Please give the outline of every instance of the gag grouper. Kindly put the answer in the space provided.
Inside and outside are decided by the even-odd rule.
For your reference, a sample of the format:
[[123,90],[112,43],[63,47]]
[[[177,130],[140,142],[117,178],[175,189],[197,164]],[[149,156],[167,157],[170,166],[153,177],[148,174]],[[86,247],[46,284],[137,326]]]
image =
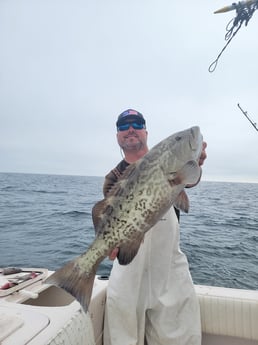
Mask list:
[[86,252],[65,265],[48,278],[46,282],[61,287],[74,296],[81,304],[84,310],[87,311],[91,296],[94,279],[98,265],[114,248],[119,247],[118,259],[120,264],[125,265],[130,263],[137,253],[146,232],[151,229],[172,205],[188,213],[189,201],[184,189],[186,185],[196,183],[200,177],[201,171],[198,162],[202,149],[203,140],[198,126],[174,134],[162,141],[154,147],[142,158],[128,167],[121,178],[112,188],[106,198],[96,204],[92,211],[93,221],[97,236]]

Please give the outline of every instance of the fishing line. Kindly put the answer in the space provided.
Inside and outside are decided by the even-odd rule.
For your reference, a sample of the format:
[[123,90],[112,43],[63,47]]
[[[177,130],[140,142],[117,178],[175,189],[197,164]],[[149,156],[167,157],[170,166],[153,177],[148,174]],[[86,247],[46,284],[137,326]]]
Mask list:
[[120,146],[120,153],[123,160],[124,158],[124,154],[122,148]]
[[[211,74],[215,69],[216,69],[218,61],[225,50],[234,37],[240,29],[243,23],[245,22],[245,26],[247,26],[249,21],[251,18],[253,14],[258,8],[258,1],[254,1],[244,2],[243,1],[238,3],[234,3],[226,9],[222,9],[215,12],[216,13],[220,13],[228,11],[234,9],[236,10],[236,17],[231,19],[227,25],[226,28],[225,41],[228,41],[221,51],[217,57],[214,62],[211,63],[208,69]],[[229,26],[232,25],[231,27]]]
[[[237,29],[233,34],[231,38],[228,40],[227,44],[226,44],[218,55],[214,62],[211,63],[208,69],[211,74],[216,68],[218,63],[218,61],[222,54],[229,44],[233,38],[239,30],[241,28],[242,22],[239,27]],[[230,23],[233,19],[227,24],[229,25]],[[225,40],[227,40],[226,38],[227,34],[225,36]]]

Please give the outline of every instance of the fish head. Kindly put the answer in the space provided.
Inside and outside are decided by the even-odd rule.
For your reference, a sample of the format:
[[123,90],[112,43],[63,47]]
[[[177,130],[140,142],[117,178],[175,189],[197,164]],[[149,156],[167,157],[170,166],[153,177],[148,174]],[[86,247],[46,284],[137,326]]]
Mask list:
[[172,135],[163,141],[164,146],[160,148],[162,152],[163,167],[165,175],[172,181],[175,175],[177,177],[174,181],[178,181],[183,184],[193,184],[197,182],[200,176],[201,172],[198,162],[202,152],[203,142],[203,137],[200,130],[199,126],[195,126],[190,128],[176,133]]
[[171,136],[169,141],[170,149],[174,157],[178,162],[182,161],[184,163],[191,160],[199,160],[202,151],[203,137],[200,130],[199,126],[195,126],[188,129],[178,132]]

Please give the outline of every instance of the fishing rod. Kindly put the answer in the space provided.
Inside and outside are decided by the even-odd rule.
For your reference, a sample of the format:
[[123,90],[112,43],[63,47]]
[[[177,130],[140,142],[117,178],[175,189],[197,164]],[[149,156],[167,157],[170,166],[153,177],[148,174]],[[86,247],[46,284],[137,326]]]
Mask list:
[[222,54],[239,30],[244,22],[246,27],[254,12],[258,9],[258,0],[244,0],[246,1],[241,1],[237,3],[232,3],[232,5],[226,6],[214,12],[215,14],[228,12],[229,11],[236,10],[236,17],[230,20],[226,27],[225,39],[227,42],[219,54],[214,62],[212,62],[208,69],[211,74],[216,68],[218,61]]
[[258,130],[258,128],[256,123],[251,120],[247,114],[247,111],[244,111],[241,107],[239,103],[237,104],[239,108],[241,111],[252,125],[256,130],[257,132]]
[[256,3],[258,1],[256,0],[248,0],[244,1],[241,1],[237,3],[233,3],[232,5],[224,7],[220,9],[215,11],[214,13],[216,14],[218,13],[222,13],[230,11],[237,9],[237,7],[241,6],[243,8],[247,6],[249,6]]

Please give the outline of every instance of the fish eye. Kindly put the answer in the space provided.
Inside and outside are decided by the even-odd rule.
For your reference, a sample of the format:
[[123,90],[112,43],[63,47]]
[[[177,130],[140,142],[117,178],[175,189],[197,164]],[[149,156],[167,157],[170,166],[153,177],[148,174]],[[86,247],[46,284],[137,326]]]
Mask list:
[[180,141],[182,138],[183,137],[177,136],[176,136],[175,140],[178,141]]

